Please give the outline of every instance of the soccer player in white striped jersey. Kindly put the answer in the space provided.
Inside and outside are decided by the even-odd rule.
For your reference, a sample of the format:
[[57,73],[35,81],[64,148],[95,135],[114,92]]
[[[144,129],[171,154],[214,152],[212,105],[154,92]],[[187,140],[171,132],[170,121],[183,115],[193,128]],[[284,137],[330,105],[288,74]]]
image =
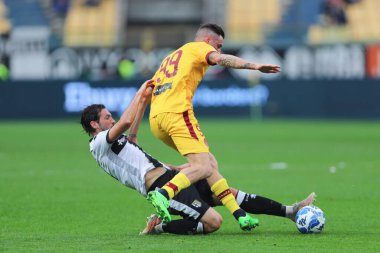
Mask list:
[[[145,152],[137,143],[137,133],[146,107],[151,97],[153,83],[150,79],[143,84],[117,123],[104,105],[95,103],[85,108],[81,117],[81,123],[84,130],[92,137],[90,141],[90,151],[94,158],[103,170],[126,186],[136,190],[144,196],[150,191],[165,184],[181,170],[190,165],[186,164],[180,166],[166,165]],[[147,226],[140,234],[156,234],[164,232],[179,234],[209,233],[218,230],[222,222],[222,216],[211,207],[222,204],[213,194],[206,180],[202,180],[179,192],[169,203],[169,213],[175,215],[179,215],[184,218],[163,223],[156,215],[149,216]],[[311,204],[314,200],[314,193],[304,200],[291,206],[286,206],[267,198],[242,192],[235,189],[231,189],[240,207],[248,213],[273,215],[287,217],[293,220],[296,212],[303,206]],[[129,128],[129,135],[124,134]]]

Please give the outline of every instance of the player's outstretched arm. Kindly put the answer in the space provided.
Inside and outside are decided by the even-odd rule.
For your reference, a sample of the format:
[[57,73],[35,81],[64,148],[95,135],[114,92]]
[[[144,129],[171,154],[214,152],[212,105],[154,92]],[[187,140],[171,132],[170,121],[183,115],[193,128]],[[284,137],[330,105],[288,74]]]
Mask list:
[[[149,92],[146,88],[151,89],[150,85],[153,85],[153,80],[149,80],[145,82],[144,83],[137,92],[129,105],[123,113],[118,122],[109,130],[108,137],[108,141],[111,142],[115,141],[120,135],[130,128],[136,116],[136,115],[140,101],[141,98],[144,97],[144,93]],[[149,86],[150,88],[147,87]]]
[[246,69],[257,70],[263,73],[276,73],[280,72],[280,66],[276,65],[264,64],[258,64],[251,62],[248,61],[239,57],[227,54],[221,54],[217,52],[214,52],[210,54],[208,59],[210,63],[215,64],[229,68],[242,69]]
[[137,136],[139,128],[147,106],[150,102],[153,89],[153,84],[150,79],[147,84],[147,86],[145,90],[142,94],[141,98],[138,105],[137,112],[134,119],[129,131],[128,138],[128,140],[137,143]]

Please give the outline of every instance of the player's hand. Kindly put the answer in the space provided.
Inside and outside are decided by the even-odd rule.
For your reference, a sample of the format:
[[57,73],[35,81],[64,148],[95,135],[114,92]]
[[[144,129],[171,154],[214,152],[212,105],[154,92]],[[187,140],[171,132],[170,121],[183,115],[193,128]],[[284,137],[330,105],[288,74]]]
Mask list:
[[281,72],[280,67],[281,66],[274,65],[258,64],[257,65],[256,70],[257,70],[263,73],[277,73]]
[[140,87],[137,93],[142,93],[144,94],[148,87],[151,87],[153,90],[154,86],[154,80],[150,79],[146,81],[140,86]]
[[154,88],[154,81],[152,80],[147,80],[141,87],[140,89],[142,90],[142,98],[144,101],[145,102],[149,102],[151,98],[152,93]]

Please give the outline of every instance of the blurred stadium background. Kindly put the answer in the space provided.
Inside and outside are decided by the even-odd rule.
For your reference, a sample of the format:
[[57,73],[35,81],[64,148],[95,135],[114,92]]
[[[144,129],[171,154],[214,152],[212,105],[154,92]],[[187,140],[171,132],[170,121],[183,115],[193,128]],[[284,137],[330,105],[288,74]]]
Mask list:
[[380,119],[380,14],[380,0],[200,0],[0,0],[0,79],[0,118],[62,118],[76,116],[85,105],[95,102],[101,102],[117,112],[123,109],[141,81],[150,78],[164,56],[173,49],[193,39],[194,33],[201,23],[211,22],[220,24],[227,31],[223,51],[260,62],[282,65],[282,73],[275,75],[262,75],[252,72],[211,67],[195,98],[196,111],[198,115],[237,116],[258,118],[265,117],[282,117]]

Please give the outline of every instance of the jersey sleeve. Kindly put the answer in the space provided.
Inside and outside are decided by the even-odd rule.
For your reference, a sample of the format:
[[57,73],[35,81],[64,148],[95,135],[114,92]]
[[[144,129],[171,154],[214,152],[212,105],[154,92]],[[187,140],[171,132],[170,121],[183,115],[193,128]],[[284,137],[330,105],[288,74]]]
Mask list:
[[97,154],[101,154],[105,152],[109,149],[112,144],[107,142],[107,137],[109,130],[105,131],[103,131],[97,134],[94,138],[92,142],[91,149],[91,151],[97,153]]
[[209,65],[214,65],[210,63],[208,59],[209,55],[213,52],[217,52],[215,48],[208,44],[204,42],[203,42],[196,46],[196,50],[198,54],[198,59],[203,63]]

